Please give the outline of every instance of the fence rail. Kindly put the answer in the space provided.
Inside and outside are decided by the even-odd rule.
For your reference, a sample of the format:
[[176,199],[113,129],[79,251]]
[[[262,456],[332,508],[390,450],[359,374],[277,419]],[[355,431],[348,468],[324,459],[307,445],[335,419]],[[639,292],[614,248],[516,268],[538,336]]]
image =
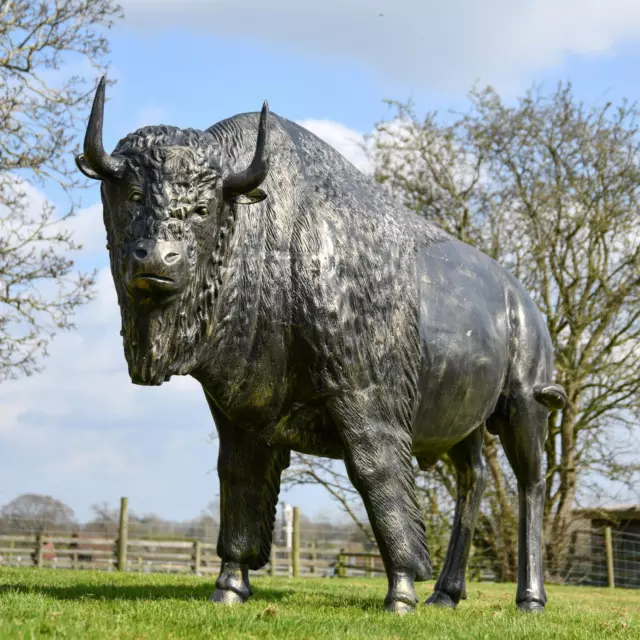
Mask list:
[[[219,571],[220,563],[213,536],[208,536],[206,540],[159,538],[134,530],[136,535],[130,538],[126,519],[127,503],[123,500],[122,509],[124,515],[116,532],[98,534],[87,531],[73,533],[52,531],[16,534],[10,531],[0,534],[0,566],[24,566],[115,571],[160,572],[211,574]],[[295,508],[290,548],[283,544],[282,530],[275,530],[269,563],[256,574],[320,577],[375,576],[384,575],[383,562],[375,546],[368,543],[341,543],[332,535],[321,538],[301,525],[300,511]],[[607,528],[592,530],[577,530],[572,533],[568,551],[564,556],[563,566],[547,572],[547,580],[566,584],[634,588],[640,588],[640,535],[622,532]],[[508,578],[499,560],[480,549],[472,549],[468,570],[470,580],[499,582]],[[437,559],[433,570],[436,575],[439,571]]]
[[[136,571],[207,574],[219,572],[220,563],[215,544],[198,540],[127,539],[124,545],[119,537],[47,535],[13,535],[0,535],[0,565],[7,566]],[[601,531],[583,530],[574,532],[565,568],[550,578],[555,581],[576,585],[640,588],[640,536],[605,530]],[[378,553],[320,545],[314,542],[303,544],[294,536],[294,547],[288,548],[273,544],[269,564],[256,574],[320,577],[374,576],[385,574],[382,559]],[[470,577],[483,581],[499,581],[498,573],[482,565],[478,558],[472,558],[469,568]],[[125,550],[124,562],[120,563],[120,554]]]
[[[104,538],[51,535],[0,535],[0,566],[31,566],[51,568],[100,569],[114,570],[119,567],[125,571],[191,573],[202,574],[220,571],[220,563],[215,544],[198,541],[186,541],[127,539],[126,545],[120,544],[120,539],[115,537]],[[338,561],[336,549],[324,548],[314,545],[286,548],[273,545],[270,563],[256,574],[325,576],[333,574]],[[126,561],[121,566],[119,554],[125,549]]]

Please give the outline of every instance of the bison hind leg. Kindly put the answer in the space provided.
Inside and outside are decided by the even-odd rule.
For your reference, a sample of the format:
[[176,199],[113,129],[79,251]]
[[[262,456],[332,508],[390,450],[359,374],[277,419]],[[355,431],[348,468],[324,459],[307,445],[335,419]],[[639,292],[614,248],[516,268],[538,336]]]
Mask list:
[[545,494],[545,479],[542,461],[547,431],[548,410],[542,399],[563,397],[562,388],[556,385],[547,384],[516,390],[507,398],[504,413],[491,416],[486,424],[497,431],[507,457],[517,479],[519,498],[518,567],[518,586],[516,596],[517,607],[524,611],[543,611],[546,601],[542,563],[542,530]]

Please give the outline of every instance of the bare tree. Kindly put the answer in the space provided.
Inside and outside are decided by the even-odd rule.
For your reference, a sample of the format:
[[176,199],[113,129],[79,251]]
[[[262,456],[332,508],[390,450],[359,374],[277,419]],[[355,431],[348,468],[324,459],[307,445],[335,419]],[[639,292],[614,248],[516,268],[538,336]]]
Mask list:
[[[330,494],[342,512],[346,514],[356,526],[362,538],[375,546],[375,537],[372,530],[362,501],[357,491],[350,481],[343,463],[331,460],[293,453],[291,467],[284,472],[283,486],[287,488],[308,485],[320,485]],[[452,483],[451,474],[446,470],[447,462],[438,463],[433,474],[422,474],[417,465],[413,466],[416,477],[417,493],[422,507],[429,539],[431,556],[436,562],[443,561],[448,539],[449,528],[452,521],[454,504],[447,489],[442,487],[441,478],[447,483]],[[455,485],[451,484],[449,491],[455,491]]]
[[186,523],[185,535],[189,538],[196,538],[209,541],[215,541],[216,539],[219,527],[219,516],[220,510],[218,500],[213,500],[208,502],[204,509],[202,509],[199,516]]
[[100,533],[105,536],[110,535],[115,535],[118,529],[119,523],[119,508],[112,508],[106,501],[90,506],[94,516],[84,525],[84,530],[91,533]]
[[[91,299],[92,274],[73,273],[73,262],[68,254],[79,248],[65,223],[74,212],[75,202],[70,191],[80,186],[72,160],[79,121],[91,98],[93,83],[74,71],[90,65],[97,75],[105,71],[108,46],[104,33],[121,14],[120,7],[110,0],[0,0],[0,380],[39,371],[41,359],[54,332],[72,328],[71,317],[76,308]],[[53,186],[69,194],[70,210],[60,215],[51,204],[38,196],[37,187]]]
[[344,465],[336,463],[332,460],[307,456],[293,452],[291,466],[285,472],[283,479],[283,486],[289,488],[294,486],[317,485],[324,487],[341,508],[354,522],[368,541],[373,543],[375,539],[366,517],[363,504],[357,492],[348,479]]
[[45,531],[65,530],[75,524],[74,511],[64,503],[50,496],[35,494],[23,494],[8,503],[0,509],[0,514],[4,527],[10,530],[34,533],[39,533]]

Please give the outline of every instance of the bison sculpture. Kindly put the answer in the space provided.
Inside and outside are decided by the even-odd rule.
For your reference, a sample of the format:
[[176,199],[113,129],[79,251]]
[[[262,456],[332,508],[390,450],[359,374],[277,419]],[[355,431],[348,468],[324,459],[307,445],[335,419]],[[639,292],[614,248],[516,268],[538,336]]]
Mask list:
[[252,592],[247,571],[262,568],[268,562],[282,471],[289,465],[291,451],[344,460],[350,478],[363,500],[389,577],[385,609],[404,614],[418,603],[414,583],[432,577],[424,522],[416,499],[412,457],[426,470],[447,453],[457,469],[457,498],[454,524],[446,559],[428,604],[454,607],[465,594],[465,570],[486,475],[482,452],[484,429],[498,435],[518,481],[520,499],[517,606],[524,611],[542,611],[546,602],[542,560],[542,519],[545,491],[542,458],[549,411],[564,406],[565,392],[553,382],[553,349],[543,316],[518,281],[492,259],[400,205],[390,194],[309,131],[268,111],[233,116],[203,131],[165,126],[143,127],[121,139],[112,154],[105,153],[102,140],[105,85],[104,77],[97,89],[78,166],[87,177],[99,179],[112,273],[121,310],[123,343],[130,376],[134,384],[159,385],[176,375],[192,375],[202,386],[218,432],[221,523],[217,551],[223,563],[211,600],[227,604],[244,603]]

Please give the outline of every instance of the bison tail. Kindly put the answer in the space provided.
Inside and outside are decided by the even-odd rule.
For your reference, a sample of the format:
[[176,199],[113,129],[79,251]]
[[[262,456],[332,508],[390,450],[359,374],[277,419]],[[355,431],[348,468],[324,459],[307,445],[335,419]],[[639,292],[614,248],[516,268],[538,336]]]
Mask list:
[[559,385],[551,383],[552,384],[542,384],[534,385],[533,390],[533,395],[536,401],[551,410],[558,410],[563,408],[567,401],[567,396],[565,390]]

